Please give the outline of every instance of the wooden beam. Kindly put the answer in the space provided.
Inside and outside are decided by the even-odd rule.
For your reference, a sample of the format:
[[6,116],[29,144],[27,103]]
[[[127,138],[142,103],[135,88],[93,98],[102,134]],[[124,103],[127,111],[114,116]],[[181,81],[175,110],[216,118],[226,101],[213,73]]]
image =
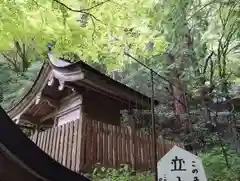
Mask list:
[[38,124],[40,122],[40,118],[35,116],[27,115],[21,115],[19,119],[21,120],[19,121],[24,120],[34,124]]
[[26,129],[34,130],[35,128],[31,126],[22,125],[18,125],[18,127]]
[[75,92],[74,92],[71,94],[66,96],[59,101],[61,103],[75,97],[77,97],[78,94]]
[[83,86],[80,86],[75,84],[71,82],[67,82],[65,86],[68,88],[72,89],[74,93],[75,92],[80,93],[81,94],[85,92],[86,90],[87,89]]
[[50,118],[55,116],[56,115],[56,111],[53,111],[53,112],[44,116],[40,118],[40,122],[43,122]]
[[[82,85],[82,86],[91,88],[99,92],[104,92],[108,95],[110,96],[111,95],[116,99],[120,99],[121,101],[126,100],[124,101],[128,104],[130,100],[133,105],[135,105],[137,101],[137,103],[142,105],[142,107],[147,108],[151,107],[150,106],[150,98],[149,98],[138,92],[126,86],[126,88],[124,87],[119,88],[114,85],[109,84],[109,83],[102,79],[98,76],[89,72],[85,72],[85,76],[84,79],[78,82],[78,85]],[[97,81],[97,85],[96,83]]]

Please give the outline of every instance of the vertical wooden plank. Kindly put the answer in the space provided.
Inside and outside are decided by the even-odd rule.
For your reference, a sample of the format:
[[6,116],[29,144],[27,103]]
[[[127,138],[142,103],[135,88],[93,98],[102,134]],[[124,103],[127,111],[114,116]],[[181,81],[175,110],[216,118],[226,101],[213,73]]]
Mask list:
[[167,143],[167,148],[166,152],[168,152],[170,147],[170,144],[168,140],[166,141]]
[[152,166],[152,155],[153,157],[152,152],[152,144],[151,135],[149,135],[149,152],[150,158],[149,156],[150,163],[149,161],[149,166],[152,170],[151,164]]
[[156,158],[158,162],[158,154],[159,156],[158,151],[158,138],[156,138]]
[[163,137],[162,143],[163,141],[163,146],[164,156],[166,153],[166,149],[167,151],[166,145],[167,147],[166,142],[166,141]]
[[72,148],[73,144],[72,145],[73,141],[73,130],[74,122],[70,122],[69,131],[69,138],[68,143],[67,158],[67,168],[71,169],[71,162],[72,156],[72,152],[73,146]]
[[121,150],[122,154],[122,162],[123,164],[127,163],[126,160],[126,140],[125,131],[124,127],[121,127],[121,138],[122,152]]
[[[38,137],[38,139],[39,140],[39,132],[38,131],[38,136],[37,136],[37,133],[36,135],[34,143],[35,143],[37,146],[39,142],[40,141],[37,142],[37,138]],[[30,138],[29,137],[29,139],[30,139]]]
[[38,142],[36,144],[39,148],[40,140],[39,142],[40,138],[40,132],[38,132]]
[[156,150],[157,158],[157,162],[159,159],[159,154],[160,156],[159,151],[159,138],[157,138],[156,141]]
[[85,127],[86,127],[85,132],[85,148],[84,163],[85,165],[84,166],[88,165],[89,163],[89,149],[91,149],[90,145],[89,147],[90,141],[89,142],[90,133],[90,129],[89,120],[86,120],[85,123],[86,124]]
[[139,159],[140,161],[139,157],[140,159],[139,152],[139,133],[140,132],[136,131],[135,146],[135,156],[136,160],[135,158],[136,165],[136,169],[140,168],[139,167]]
[[162,158],[163,154],[162,149],[162,140],[160,135],[158,139],[158,143],[159,155],[158,160]]
[[88,148],[87,150],[88,152],[87,156],[88,160],[88,165],[91,165],[93,160],[92,153],[93,155],[93,122],[92,120],[88,120],[89,125],[88,129],[89,127],[88,132],[88,143],[87,143],[89,147]]
[[132,127],[128,127],[130,135],[130,158],[131,162],[129,163],[131,163],[131,167],[134,169],[135,169],[134,158],[134,148],[133,144],[134,146],[133,139]]
[[158,141],[158,159],[159,161],[162,157],[161,144],[161,138],[159,136]]
[[54,155],[56,147],[56,129],[58,128],[54,127],[53,130],[53,134],[52,132],[53,136],[52,137],[53,141],[51,153],[51,156],[54,160]]
[[116,126],[113,126],[112,131],[112,135],[113,139],[112,137],[113,141],[112,139],[113,143],[113,166],[116,167],[117,167],[117,152],[118,154],[117,149],[117,137],[116,130]]
[[164,144],[163,136],[160,137],[161,143],[161,157],[163,157],[165,153],[164,152],[164,146],[165,142]]
[[82,130],[82,119],[78,119],[77,121],[76,119],[77,125],[77,137],[76,152],[76,172],[79,173],[80,173],[81,152],[81,148],[82,136],[83,138],[82,133],[83,135]]
[[113,134],[112,132],[113,128],[112,130],[113,126],[112,125],[108,125],[108,131],[107,129],[108,133],[108,156],[109,160],[108,158],[109,166],[113,167]]
[[147,143],[146,141],[147,149],[148,157],[148,161],[147,166],[148,164],[148,169],[152,168],[151,167],[151,155],[152,157],[151,152],[150,146],[151,148],[151,142],[150,137],[151,136],[147,135]]
[[130,123],[131,121],[131,127],[129,128],[130,136],[130,147],[131,163],[132,167],[135,171],[136,167],[136,163],[135,150],[135,136],[136,138],[135,133],[135,124],[133,120],[131,118]]
[[116,131],[117,141],[116,139],[117,145],[117,166],[119,166],[120,165],[122,160],[121,159],[121,154],[120,147],[121,149],[120,144],[120,137],[119,139],[120,136],[119,131],[120,133],[119,126],[116,126]]
[[102,133],[101,131],[102,144],[102,162],[101,162],[104,166],[106,164],[105,157],[106,153],[105,155],[106,150],[106,146],[105,135],[104,123],[102,121],[101,124]]
[[144,139],[143,137],[144,141],[143,149],[144,159],[144,166],[147,170],[147,164],[148,166],[147,162],[148,164],[148,159],[147,146],[146,141],[147,143],[147,137],[146,133],[143,135]]
[[122,129],[119,125],[119,142],[120,148],[119,146],[120,152],[120,161],[121,159],[120,164],[124,164],[123,151],[123,140]]
[[145,161],[146,157],[145,159],[145,134],[143,133],[141,133],[141,137],[142,141],[141,140],[142,144],[141,142],[142,157],[142,164],[144,168],[144,170],[146,170]]
[[33,136],[34,136],[33,139],[34,139],[34,143],[38,144],[37,143],[38,132],[39,134],[38,130]]
[[39,135],[39,143],[38,145],[43,151],[42,147],[43,149],[43,132],[40,132]]
[[148,156],[147,147],[146,140],[147,142],[146,138],[146,134],[143,134],[143,164],[145,169],[149,168],[148,167],[147,165],[149,164],[147,164],[148,160]]
[[137,160],[136,158],[137,164],[137,168],[140,168],[141,164],[140,151],[140,140],[139,131],[136,132],[137,141],[136,142],[137,152],[136,156],[137,154]]
[[168,139],[167,142],[167,151],[165,152],[168,152],[171,146],[171,143]]
[[100,157],[100,161],[99,161],[102,165],[104,161],[104,149],[103,144],[104,140],[103,142],[104,139],[103,134],[104,134],[103,127],[103,122],[99,122],[99,133],[100,145],[99,150],[100,154],[99,152]]
[[171,141],[167,140],[169,141],[167,142],[168,144],[168,146],[167,149],[168,147],[167,152],[170,150],[171,146]]
[[42,139],[41,148],[44,152],[45,140],[45,131],[42,131],[41,133],[42,135]]
[[59,151],[60,141],[60,136],[61,130],[60,132],[61,128],[59,125],[56,130],[56,142],[54,154],[54,158],[57,162],[58,160]]
[[88,120],[88,124],[86,125],[88,125],[88,129],[86,130],[88,130],[87,135],[87,144],[86,142],[87,146],[86,159],[86,165],[89,166],[92,164],[92,158],[93,160],[92,155],[92,149],[93,151],[92,146],[92,140],[93,136],[92,138],[93,135],[92,130],[93,132],[92,127],[92,120]]
[[37,124],[35,132],[36,134],[35,133],[36,137],[35,143],[37,146],[39,142],[39,138],[40,126],[38,125]]
[[59,127],[55,127],[54,135],[55,139],[54,138],[55,142],[54,140],[55,144],[54,142],[53,156],[53,159],[56,160],[56,151],[58,147],[57,142],[58,128]]
[[90,161],[90,165],[92,165],[93,164],[94,156],[93,150],[94,151],[93,149],[94,145],[93,146],[94,140],[93,142],[94,136],[94,128],[93,124],[94,126],[94,121],[92,120],[90,121],[89,122],[91,130],[90,128],[91,132],[90,133],[90,141],[89,146],[90,144],[90,151],[89,149],[90,153],[89,151],[90,155],[89,154]]
[[45,151],[47,140],[46,141],[47,137],[46,132],[45,130],[43,133],[43,145],[42,150]]
[[153,146],[152,136],[150,136],[150,152],[151,158],[150,156],[151,160],[150,164],[152,169],[153,169],[152,165],[153,161],[153,148],[152,150]]
[[51,156],[51,153],[53,141],[52,137],[53,129],[52,127],[50,130],[49,128],[49,144],[47,152],[48,152],[49,156]]
[[144,139],[143,134],[141,131],[139,135],[140,137],[140,159],[139,157],[140,162],[140,166],[144,169],[145,169],[144,164],[144,154],[143,156],[144,152],[143,154],[144,144]]
[[103,123],[103,164],[108,166],[108,138],[107,127],[106,123]]
[[48,135],[49,139],[48,144],[49,144],[47,150],[48,155],[51,156],[51,152],[50,151],[52,148],[52,141],[51,136],[52,128],[49,129],[49,134]]
[[57,143],[56,150],[57,148],[56,152],[57,150],[56,155],[56,161],[60,163],[61,163],[60,160],[61,148],[60,150],[61,145],[61,141],[62,131],[62,126],[58,126],[58,132],[57,139]]
[[142,132],[138,131],[138,161],[139,159],[138,163],[139,161],[138,165],[139,163],[139,168],[145,169],[143,168],[145,167],[142,167],[141,151],[142,143],[141,145],[142,142],[141,137],[141,133]]
[[64,143],[63,154],[63,161],[62,162],[63,166],[67,167],[67,153],[69,142],[69,131],[70,125],[68,122],[65,126],[65,131],[64,129],[65,133]]
[[86,154],[86,150],[87,152],[86,147],[86,133],[87,133],[86,129],[87,129],[86,121],[84,118],[82,121],[82,133],[81,148],[80,160],[80,164],[79,168],[82,172],[84,170],[82,170],[85,164]]
[[41,132],[39,132],[38,135],[38,140],[37,145],[40,149],[41,139]]
[[44,151],[48,154],[49,154],[48,149],[50,145],[49,144],[50,139],[49,137],[50,133],[49,135],[50,132],[50,129],[47,129],[46,132],[46,143]]
[[164,139],[163,141],[164,143],[164,156],[167,152],[168,148],[168,144],[167,140]]
[[78,122],[74,121],[73,134],[73,139],[72,154],[72,159],[71,159],[72,161],[71,166],[71,170],[76,171],[76,152],[77,138],[77,123]]
[[59,150],[60,149],[59,153],[59,157],[58,160],[59,158],[59,163],[63,164],[62,163],[63,157],[63,149],[65,145],[64,144],[65,129],[65,126],[66,124],[62,125],[61,124],[61,129],[60,142],[60,146]]
[[100,130],[100,123],[98,120],[97,125],[97,162],[100,163],[101,163],[101,155],[102,157],[100,150],[101,152],[100,145],[101,145],[100,138],[101,131]]
[[36,140],[36,134],[34,132],[34,134],[30,136],[30,138],[35,144]]
[[128,128],[126,126],[125,130],[126,138],[126,152],[127,164],[130,164],[131,163],[131,159],[130,155],[131,157],[130,150],[130,136]]
[[96,131],[97,127],[97,123],[98,122],[94,121],[92,123],[92,160],[93,158],[92,163],[92,165],[97,163],[97,129]]
[[128,129],[128,155],[129,163],[131,166],[132,161],[131,158],[132,160],[131,155],[131,146],[132,148],[131,143],[131,134],[129,126]]

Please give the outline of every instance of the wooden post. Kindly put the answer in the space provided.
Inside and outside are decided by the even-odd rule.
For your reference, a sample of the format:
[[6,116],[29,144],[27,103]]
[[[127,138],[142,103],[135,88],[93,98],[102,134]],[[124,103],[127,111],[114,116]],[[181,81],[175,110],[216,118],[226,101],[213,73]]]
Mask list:
[[157,159],[156,142],[156,123],[155,119],[154,102],[154,84],[153,71],[151,68],[150,72],[151,76],[151,87],[152,91],[151,102],[151,106],[152,122],[152,145],[153,157],[152,164],[153,170],[155,174],[155,181],[157,181],[158,180],[157,175]]
[[85,134],[83,127],[84,126],[83,123],[85,120],[82,119],[84,119],[83,112],[84,114],[82,100],[82,95],[81,98],[81,103],[79,108],[80,110],[79,120],[76,121],[78,121],[77,128],[77,143],[76,158],[77,162],[76,160],[76,172],[79,173],[81,173],[79,172],[83,170],[81,170],[83,166],[84,154],[84,148],[85,150],[84,143],[84,135],[82,134]]

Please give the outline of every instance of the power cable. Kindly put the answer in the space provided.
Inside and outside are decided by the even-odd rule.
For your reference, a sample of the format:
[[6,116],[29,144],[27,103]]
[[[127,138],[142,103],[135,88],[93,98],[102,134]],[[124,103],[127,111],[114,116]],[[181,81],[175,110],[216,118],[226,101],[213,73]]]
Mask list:
[[[165,77],[161,75],[151,68],[140,61],[136,58],[132,56],[132,55],[125,51],[124,50],[124,54],[137,62],[141,65],[145,67],[146,68],[151,71],[159,77],[170,84],[170,85],[175,87],[184,92],[185,95],[189,95],[190,96],[189,94],[180,87],[177,85],[173,83]],[[183,102],[177,98],[173,95],[172,95],[174,99],[175,100],[177,101],[186,108],[187,108],[187,105]],[[208,108],[208,109],[211,113],[216,114],[216,113]],[[165,89],[167,89],[166,87]]]

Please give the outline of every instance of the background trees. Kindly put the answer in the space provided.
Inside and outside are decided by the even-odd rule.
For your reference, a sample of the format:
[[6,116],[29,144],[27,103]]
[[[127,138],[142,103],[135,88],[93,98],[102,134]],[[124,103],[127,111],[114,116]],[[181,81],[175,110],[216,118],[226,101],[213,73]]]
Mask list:
[[[213,116],[216,109],[216,103],[229,102],[227,110],[231,109],[232,86],[240,82],[240,53],[239,49],[240,5],[239,0],[170,0],[166,1],[160,0],[109,0],[105,1],[95,0],[74,0],[62,1],[54,0],[50,1],[40,0],[0,1],[0,25],[1,29],[0,36],[1,41],[0,48],[1,55],[0,76],[0,100],[5,107],[9,107],[21,97],[31,85],[40,67],[38,61],[46,59],[47,45],[55,41],[54,53],[59,57],[64,56],[73,61],[77,60],[71,55],[76,55],[81,59],[95,66],[103,67],[104,72],[121,82],[145,94],[150,95],[149,76],[149,71],[123,54],[126,51],[151,68],[163,77],[154,76],[156,97],[162,104],[155,110],[158,114],[157,127],[159,132],[172,139],[180,138],[186,142],[202,145],[201,149],[207,145],[219,144],[219,139],[223,139],[227,145],[235,145],[234,149],[240,150],[239,143],[232,140],[239,138],[237,123],[239,112],[236,105],[231,112],[227,112],[225,116]],[[230,132],[231,138],[226,138],[223,134],[226,129]],[[227,123],[224,127],[219,122]]]

